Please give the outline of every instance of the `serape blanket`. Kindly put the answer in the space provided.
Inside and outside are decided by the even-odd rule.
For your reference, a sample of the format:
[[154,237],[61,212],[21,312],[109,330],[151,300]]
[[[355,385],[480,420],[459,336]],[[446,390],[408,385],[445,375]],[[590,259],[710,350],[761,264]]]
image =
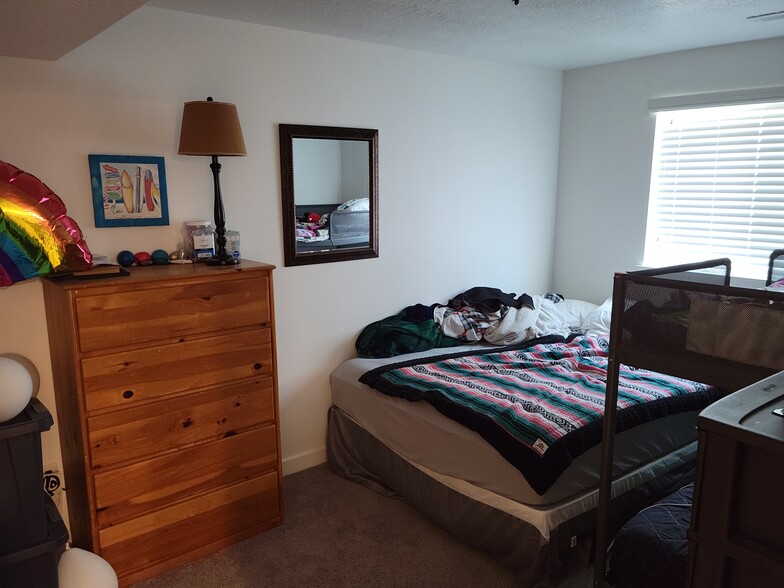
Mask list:
[[[363,374],[359,381],[387,395],[430,403],[441,413],[478,433],[521,472],[535,491],[543,495],[575,458],[601,442],[609,346],[607,337],[578,336],[567,339],[553,336],[533,340],[497,351],[477,354],[476,350],[408,361],[380,367]],[[666,375],[621,365],[619,378],[617,432],[664,416],[702,408],[720,397],[723,391],[709,386]]]

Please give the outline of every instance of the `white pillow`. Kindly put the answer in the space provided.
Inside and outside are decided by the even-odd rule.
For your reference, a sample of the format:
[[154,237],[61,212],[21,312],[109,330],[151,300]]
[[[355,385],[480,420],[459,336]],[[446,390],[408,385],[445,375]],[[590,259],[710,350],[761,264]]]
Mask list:
[[574,299],[565,299],[560,302],[556,303],[555,307],[567,320],[570,327],[581,328],[581,326],[589,314],[599,306],[589,301]]
[[337,207],[337,211],[369,211],[369,198],[361,198],[359,199],[354,199],[344,202]]
[[597,307],[586,317],[581,326],[581,330],[588,335],[609,335],[611,321],[612,299],[608,298],[603,304]]

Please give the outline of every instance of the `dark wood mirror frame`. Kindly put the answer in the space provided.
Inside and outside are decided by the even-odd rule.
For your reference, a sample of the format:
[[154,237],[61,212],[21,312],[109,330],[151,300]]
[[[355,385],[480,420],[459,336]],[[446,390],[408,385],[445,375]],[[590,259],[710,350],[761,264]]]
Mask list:
[[[291,266],[335,262],[378,257],[378,131],[373,129],[349,128],[322,126],[279,124],[281,176],[282,213],[283,221],[284,255],[284,266]],[[368,189],[369,205],[369,237],[367,246],[337,248],[327,251],[298,252],[295,232],[296,210],[294,187],[294,138],[360,141],[366,141],[368,145],[369,183]]]

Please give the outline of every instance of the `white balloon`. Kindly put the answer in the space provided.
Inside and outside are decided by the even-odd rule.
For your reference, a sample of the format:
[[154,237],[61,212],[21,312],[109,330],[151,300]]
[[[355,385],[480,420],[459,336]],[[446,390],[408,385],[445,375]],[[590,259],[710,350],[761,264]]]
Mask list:
[[10,420],[22,412],[29,402],[33,393],[33,379],[27,368],[20,362],[10,357],[0,356],[0,423]]
[[78,548],[69,548],[61,556],[58,563],[58,579],[60,588],[118,588],[118,581],[115,571],[108,562],[99,556],[88,551]]

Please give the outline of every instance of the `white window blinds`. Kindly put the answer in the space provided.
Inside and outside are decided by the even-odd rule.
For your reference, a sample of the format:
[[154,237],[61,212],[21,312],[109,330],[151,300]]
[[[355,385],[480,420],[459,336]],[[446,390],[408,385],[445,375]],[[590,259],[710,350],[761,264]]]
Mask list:
[[784,102],[774,102],[657,112],[644,264],[650,267],[723,257],[732,258],[734,276],[765,279],[770,251],[784,247]]

